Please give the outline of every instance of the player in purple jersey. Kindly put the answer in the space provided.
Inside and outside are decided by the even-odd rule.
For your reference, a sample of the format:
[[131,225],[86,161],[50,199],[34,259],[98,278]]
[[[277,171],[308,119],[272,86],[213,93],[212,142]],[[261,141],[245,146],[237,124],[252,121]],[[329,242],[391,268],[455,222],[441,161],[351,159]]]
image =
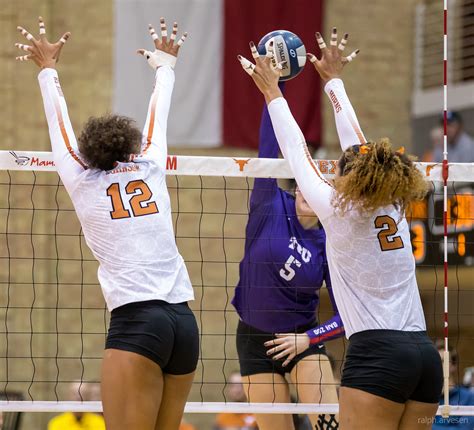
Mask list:
[[[245,255],[240,264],[240,279],[232,302],[240,317],[237,333],[237,347],[241,372],[249,402],[290,402],[289,387],[284,375],[289,372],[291,380],[296,386],[300,403],[337,403],[337,395],[331,367],[322,342],[343,335],[344,329],[333,298],[325,250],[325,234],[317,218],[297,188],[295,196],[279,188],[276,179],[256,178],[251,196],[249,218],[246,229]],[[265,106],[263,113],[260,131],[259,158],[277,158],[279,152],[268,111]],[[291,415],[257,414],[257,420],[260,430],[294,429]],[[319,291],[324,282],[328,288],[335,316],[319,327],[316,321],[316,312],[319,302]],[[266,344],[274,346],[275,333],[295,333],[297,341],[292,351],[277,355],[272,358]],[[335,416],[315,416],[310,417],[314,426],[324,420],[336,424]]]

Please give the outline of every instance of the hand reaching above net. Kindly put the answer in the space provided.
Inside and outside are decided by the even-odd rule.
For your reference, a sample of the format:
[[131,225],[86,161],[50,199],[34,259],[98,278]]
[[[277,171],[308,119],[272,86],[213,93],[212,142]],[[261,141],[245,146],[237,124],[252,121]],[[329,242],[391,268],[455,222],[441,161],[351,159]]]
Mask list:
[[154,69],[159,67],[168,65],[174,69],[179,51],[187,36],[187,32],[183,33],[180,39],[175,43],[178,30],[178,26],[177,22],[174,22],[172,32],[168,41],[168,34],[165,20],[162,16],[160,19],[161,35],[161,40],[157,35],[153,26],[149,23],[149,31],[155,46],[155,51],[153,52],[142,49],[137,50],[137,53],[141,54],[147,59],[150,66]]
[[239,54],[238,57],[242,67],[252,78],[255,84],[265,97],[267,103],[274,99],[283,96],[278,85],[281,71],[284,63],[276,63],[274,53],[273,42],[270,42],[266,56],[260,56],[253,42],[250,42],[250,47],[255,64]]
[[70,36],[69,32],[64,33],[62,37],[55,43],[51,43],[47,40],[45,25],[42,17],[39,17],[39,39],[37,39],[24,28],[20,26],[16,27],[20,32],[32,45],[28,45],[17,43],[14,46],[29,53],[26,55],[16,57],[16,60],[21,61],[33,60],[36,65],[41,68],[55,68],[58,62],[62,48]]
[[318,31],[316,34],[316,39],[321,51],[322,56],[320,60],[313,54],[309,53],[307,55],[308,58],[313,65],[323,81],[327,82],[328,81],[335,78],[339,78],[346,64],[352,61],[358,54],[360,50],[356,50],[346,57],[343,54],[349,37],[349,33],[345,33],[338,46],[338,36],[337,29],[335,26],[332,30],[330,47],[328,48],[322,36]]

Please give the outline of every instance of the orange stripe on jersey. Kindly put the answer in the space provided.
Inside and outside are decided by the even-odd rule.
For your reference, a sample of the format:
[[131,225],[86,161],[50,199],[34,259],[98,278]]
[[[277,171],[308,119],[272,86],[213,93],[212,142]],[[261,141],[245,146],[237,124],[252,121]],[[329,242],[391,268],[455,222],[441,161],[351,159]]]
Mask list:
[[143,154],[145,154],[151,145],[154,128],[154,124],[156,111],[156,105],[158,93],[156,90],[153,95],[150,110],[150,119],[147,136],[146,145],[142,153]]
[[331,187],[334,188],[333,185],[324,178],[319,169],[315,164],[309,152],[306,144],[304,143],[303,143],[305,147],[305,153],[309,163],[320,179],[325,183]]
[[358,138],[361,145],[366,143],[366,141],[361,130],[353,119],[349,115],[349,119],[352,126]]
[[55,108],[61,133],[62,136],[65,144],[68,151],[75,161],[76,161],[85,169],[89,168],[80,160],[80,159],[75,152],[70,143],[70,141],[65,127],[63,118],[59,101],[56,98],[55,103]]

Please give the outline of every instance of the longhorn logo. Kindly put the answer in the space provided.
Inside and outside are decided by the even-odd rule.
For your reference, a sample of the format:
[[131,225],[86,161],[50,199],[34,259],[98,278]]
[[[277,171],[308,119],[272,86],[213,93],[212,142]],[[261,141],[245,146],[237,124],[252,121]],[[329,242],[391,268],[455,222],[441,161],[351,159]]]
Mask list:
[[247,163],[251,160],[249,159],[237,159],[233,158],[233,159],[239,166],[239,171],[242,172],[244,171],[244,168]]
[[23,166],[27,165],[30,160],[30,157],[24,156],[19,156],[13,151],[8,152],[15,158],[15,161],[19,166]]
[[431,173],[431,170],[439,164],[431,164],[426,166],[426,176],[429,177]]

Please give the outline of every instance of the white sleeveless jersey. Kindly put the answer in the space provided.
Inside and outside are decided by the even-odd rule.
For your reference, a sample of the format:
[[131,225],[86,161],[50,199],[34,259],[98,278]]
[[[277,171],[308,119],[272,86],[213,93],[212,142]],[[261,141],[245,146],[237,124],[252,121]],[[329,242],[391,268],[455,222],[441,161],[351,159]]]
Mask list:
[[79,152],[69,119],[56,71],[51,69],[42,70],[39,77],[51,138],[55,162],[62,180],[71,198],[83,230],[86,241],[99,263],[98,277],[108,308],[112,310],[127,303],[158,299],[171,303],[185,302],[194,298],[191,284],[185,264],[177,249],[173,229],[169,194],[167,190],[165,174],[167,154],[166,146],[166,124],[174,81],[174,71],[167,66],[157,70],[155,86],[151,99],[144,134],[142,153],[131,162],[119,164],[111,171],[88,169]]
[[[323,176],[309,154],[304,138],[284,99],[278,98],[269,103],[269,110],[276,136],[283,154],[289,163],[303,196],[318,216],[326,232],[326,247],[334,296],[348,338],[354,333],[372,329],[386,329],[408,331],[422,331],[426,329],[422,306],[415,276],[415,266],[408,225],[405,219],[394,206],[381,208],[369,216],[364,216],[352,210],[342,216],[332,205],[335,189]],[[341,81],[335,79],[327,84],[325,89],[332,103],[335,113],[337,130],[343,149],[366,142]]]

